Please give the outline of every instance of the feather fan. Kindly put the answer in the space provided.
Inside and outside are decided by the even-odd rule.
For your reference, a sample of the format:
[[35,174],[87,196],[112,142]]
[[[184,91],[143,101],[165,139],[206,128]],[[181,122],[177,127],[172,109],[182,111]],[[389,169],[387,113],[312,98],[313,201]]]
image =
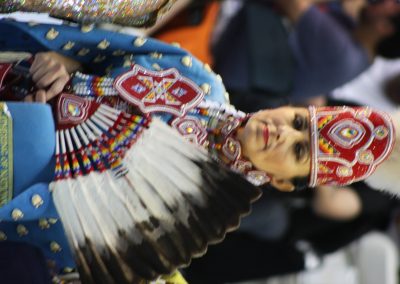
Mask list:
[[206,150],[189,143],[173,129],[161,121],[130,115],[93,102],[83,102],[78,98],[63,95],[60,99],[59,127],[57,133],[57,180],[50,185],[54,200],[76,259],[82,283],[141,283],[172,272],[178,268],[188,265],[193,257],[199,257],[205,253],[208,245],[220,242],[228,232],[237,228],[241,217],[250,212],[250,204],[260,196],[260,190],[235,173],[210,159]]

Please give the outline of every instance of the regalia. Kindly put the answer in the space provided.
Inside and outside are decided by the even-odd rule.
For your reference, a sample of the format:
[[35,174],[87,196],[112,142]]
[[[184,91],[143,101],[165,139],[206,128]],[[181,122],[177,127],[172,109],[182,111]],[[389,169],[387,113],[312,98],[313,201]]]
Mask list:
[[[241,119],[245,116],[218,103],[212,108],[201,106],[204,100],[218,96],[220,101],[224,100],[224,88],[219,78],[206,66],[181,49],[150,39],[68,26],[33,25],[4,20],[0,23],[5,41],[0,44],[0,49],[7,51],[7,58],[15,58],[2,64],[2,98],[21,100],[35,89],[28,75],[30,57],[37,52],[50,49],[80,61],[86,66],[86,72],[74,74],[70,83],[51,105],[45,105],[7,102],[4,106],[4,119],[12,122],[12,133],[8,132],[6,138],[13,141],[14,152],[7,148],[14,166],[8,170],[13,176],[14,186],[1,193],[4,200],[0,209],[0,241],[22,241],[39,247],[49,261],[54,276],[77,270],[83,283],[146,283],[188,264],[192,258],[204,254],[208,245],[222,240],[227,232],[236,228],[241,217],[249,212],[251,204],[261,192],[217,160],[210,157],[202,135],[220,137],[219,129],[227,118]],[[226,138],[208,144],[220,156]],[[181,119],[189,115],[201,127],[192,129]],[[20,49],[23,40],[28,53],[8,53]],[[188,142],[196,136],[199,132],[199,144]],[[187,131],[187,140],[178,131]],[[11,182],[12,178],[4,175],[6,181]]]
[[[46,127],[50,139],[55,139],[54,175],[48,186],[49,193],[44,197],[42,192],[29,193],[34,210],[44,209],[50,201],[56,212],[53,217],[39,220],[39,230],[51,230],[57,226],[67,239],[54,241],[29,239],[33,243],[46,247],[45,252],[55,258],[57,264],[69,264],[63,269],[65,273],[76,267],[83,283],[143,283],[172,272],[188,264],[192,258],[204,254],[208,245],[221,241],[227,232],[237,228],[241,217],[249,212],[251,203],[258,198],[261,192],[235,172],[249,173],[249,181],[257,181],[266,177],[256,175],[251,166],[239,167],[240,146],[235,139],[235,130],[246,119],[246,115],[222,104],[202,102],[211,91],[211,85],[199,84],[186,75],[179,68],[149,68],[132,60],[118,75],[109,74],[103,75],[77,73],[72,76],[71,82],[52,104],[53,119],[47,115],[45,120],[55,120],[55,131],[53,135],[51,125]],[[15,61],[2,63],[3,95],[19,100],[35,90],[27,75],[30,60],[29,54],[15,55]],[[10,220],[20,224],[17,239],[30,237],[34,229],[24,223],[27,218],[32,218],[25,208],[14,206],[10,199],[16,196],[6,195],[2,211],[10,216]],[[11,118],[18,119],[13,107],[19,103],[9,103]],[[179,62],[183,68],[189,68],[185,54]],[[11,239],[11,232],[4,230],[4,238]],[[68,259],[70,252],[75,264]],[[197,63],[191,59],[189,67]],[[55,273],[61,273],[56,264]],[[50,219],[56,219],[56,223],[50,223]]]
[[[113,87],[118,95],[93,93],[79,96],[64,93],[59,96],[57,106],[56,181],[50,184],[50,189],[71,245],[74,249],[81,277],[90,281],[105,277],[118,283],[134,283],[155,278],[188,264],[193,256],[203,255],[208,244],[220,241],[227,231],[237,228],[240,216],[249,212],[249,205],[260,193],[244,181],[235,181],[233,173],[216,164],[234,166],[239,170],[240,146],[234,139],[234,132],[244,118],[240,113],[220,107],[197,107],[204,92],[189,79],[182,76],[176,71],[151,72],[135,64],[131,70],[114,80]],[[249,181],[261,184],[258,179],[266,178],[246,169]],[[167,113],[172,116],[166,121],[174,131],[152,113]],[[201,148],[196,148],[196,144],[209,150],[211,157]],[[63,200],[73,201],[67,204]],[[184,136],[192,143],[187,143]],[[96,81],[105,80],[90,78]]]
[[[199,144],[207,142],[208,131],[213,131],[214,140],[224,130],[206,125],[216,122],[220,127],[222,118],[230,116],[220,109],[214,119],[207,116],[205,125],[199,120],[201,126],[188,128],[174,118],[169,119],[175,130],[158,118],[142,112],[131,112],[132,105],[114,101],[109,97],[85,98],[70,94],[60,94],[55,105],[56,126],[56,159],[54,179],[48,186],[64,229],[82,280],[86,283],[96,283],[107,278],[107,283],[139,283],[155,279],[162,274],[167,274],[189,263],[191,258],[205,253],[208,244],[221,241],[226,232],[237,228],[241,215],[249,213],[251,202],[257,198],[260,192],[239,176],[215,162],[205,150],[185,140],[179,132],[183,130],[190,134],[194,133]],[[216,141],[207,144],[223,162],[223,146]],[[10,214],[17,220],[23,220],[23,213],[14,209]],[[61,247],[53,242],[52,251],[61,252]],[[221,142],[228,143],[227,132]],[[206,132],[206,139],[202,140],[201,131]]]

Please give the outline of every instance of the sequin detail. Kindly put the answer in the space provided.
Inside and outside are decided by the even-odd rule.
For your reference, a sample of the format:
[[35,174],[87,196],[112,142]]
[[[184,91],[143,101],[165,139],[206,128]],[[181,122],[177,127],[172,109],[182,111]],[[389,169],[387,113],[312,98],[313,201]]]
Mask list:
[[169,10],[176,0],[115,0],[111,1],[107,0],[52,0],[34,1],[12,0],[6,0],[1,2],[0,9],[0,13],[10,13],[20,10],[32,12],[41,12],[48,13],[54,17],[65,19],[81,23],[100,23],[107,22],[127,26],[150,26],[154,24],[159,17]]

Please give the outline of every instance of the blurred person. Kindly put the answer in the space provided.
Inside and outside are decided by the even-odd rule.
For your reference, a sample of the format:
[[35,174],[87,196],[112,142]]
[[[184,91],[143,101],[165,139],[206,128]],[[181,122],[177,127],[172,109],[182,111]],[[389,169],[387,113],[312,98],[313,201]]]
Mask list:
[[329,9],[322,11],[311,1],[299,1],[298,5],[291,8],[290,1],[278,1],[293,25],[293,29],[290,33],[288,39],[291,52],[294,59],[294,72],[292,89],[290,91],[290,100],[297,102],[303,102],[308,98],[324,94],[350,80],[369,67],[371,60],[365,48],[361,43],[354,38],[353,31],[359,25],[352,23],[352,20],[344,21],[346,17],[343,10],[337,9],[333,15]]
[[220,16],[213,37],[212,53],[214,60],[214,70],[222,76],[233,104],[246,111],[253,111],[267,107],[274,107],[287,104],[287,95],[292,86],[293,68],[293,62],[287,40],[287,31],[281,21],[281,17],[271,7],[270,1],[224,1],[221,5]]
[[204,0],[198,1],[191,1],[184,9],[155,31],[151,30],[145,32],[148,34],[151,32],[151,36],[165,42],[170,43],[178,44],[183,48],[188,51],[201,61],[213,67],[213,59],[210,48],[211,44],[211,38],[212,32],[217,21],[218,15],[220,8],[220,1]]
[[354,31],[354,36],[366,49],[372,59],[377,55],[387,58],[395,58],[400,56],[399,48],[400,46],[398,39],[400,35],[399,29],[400,27],[400,6],[398,1],[390,0],[386,0],[382,1],[370,1],[371,4],[366,6],[365,8],[360,11],[359,23]]
[[[298,272],[315,268],[323,261],[323,256],[342,248],[369,232],[377,230],[385,232],[389,226],[392,215],[400,208],[400,201],[387,194],[372,189],[363,183],[341,189],[323,188],[284,195],[267,191],[258,204],[266,205],[272,201],[283,208],[278,219],[272,210],[269,215],[265,215],[267,206],[254,207],[252,214],[244,219],[242,224],[238,231],[231,234],[219,246],[211,247],[207,254],[201,259],[196,259],[184,272],[189,282],[195,284],[205,283],[218,284],[263,279],[275,276]],[[284,223],[285,228],[280,235],[271,236],[262,232],[275,229],[273,222],[277,223],[279,228]],[[254,225],[250,230],[248,222]]]
[[[328,98],[332,93],[335,101],[328,104],[340,104],[342,98],[344,102],[351,103],[352,96],[355,104],[362,104],[373,105],[374,97],[376,97],[376,105],[385,109],[394,109],[393,100],[393,92],[387,89],[385,81],[389,84],[389,77],[394,75],[397,64],[397,59],[400,55],[399,51],[400,49],[400,26],[399,3],[395,1],[370,1],[371,4],[360,9],[357,16],[352,15],[353,27],[353,34],[357,41],[360,42],[367,52],[372,61],[371,66],[357,77],[341,86],[331,92],[326,93],[321,96],[308,99],[305,104],[325,105]],[[346,3],[350,3],[353,1],[347,1],[342,4],[344,13],[350,15],[351,13],[345,10]],[[395,79],[393,78],[390,88],[394,87]],[[360,91],[366,94],[363,95],[355,93]],[[369,77],[373,81],[367,81]]]
[[[229,23],[223,32],[218,35],[213,50],[216,71],[224,77],[227,88],[231,95],[233,103],[247,111],[253,111],[260,107],[276,106],[291,101],[299,103],[308,98],[324,94],[354,78],[369,67],[375,54],[372,49],[395,31],[392,25],[392,17],[398,14],[400,5],[390,5],[390,14],[384,1],[370,6],[364,1],[344,1],[345,7],[338,5],[325,11],[320,10],[311,0],[281,1],[272,6],[270,1],[247,1],[241,3],[234,16],[229,18]],[[292,27],[288,32],[279,13],[285,15],[290,20]],[[357,3],[348,8],[350,2]],[[371,37],[366,31],[370,31]]]
[[385,111],[392,112],[399,108],[400,102],[400,59],[390,59],[378,56],[375,59],[373,64],[364,72],[353,80],[342,86],[336,89],[329,95],[327,103],[331,105],[338,105],[342,104],[351,105],[368,105]]

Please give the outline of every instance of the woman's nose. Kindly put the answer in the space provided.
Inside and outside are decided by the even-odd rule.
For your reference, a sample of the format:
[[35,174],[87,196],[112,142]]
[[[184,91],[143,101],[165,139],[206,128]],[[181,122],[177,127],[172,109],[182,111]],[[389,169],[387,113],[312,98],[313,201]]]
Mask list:
[[287,139],[287,137],[290,132],[290,131],[286,125],[280,125],[277,130],[277,135],[276,137],[278,142],[281,142]]
[[278,142],[282,142],[288,139],[294,139],[301,135],[301,132],[297,130],[290,126],[286,125],[282,125],[278,127],[277,136],[277,138]]

